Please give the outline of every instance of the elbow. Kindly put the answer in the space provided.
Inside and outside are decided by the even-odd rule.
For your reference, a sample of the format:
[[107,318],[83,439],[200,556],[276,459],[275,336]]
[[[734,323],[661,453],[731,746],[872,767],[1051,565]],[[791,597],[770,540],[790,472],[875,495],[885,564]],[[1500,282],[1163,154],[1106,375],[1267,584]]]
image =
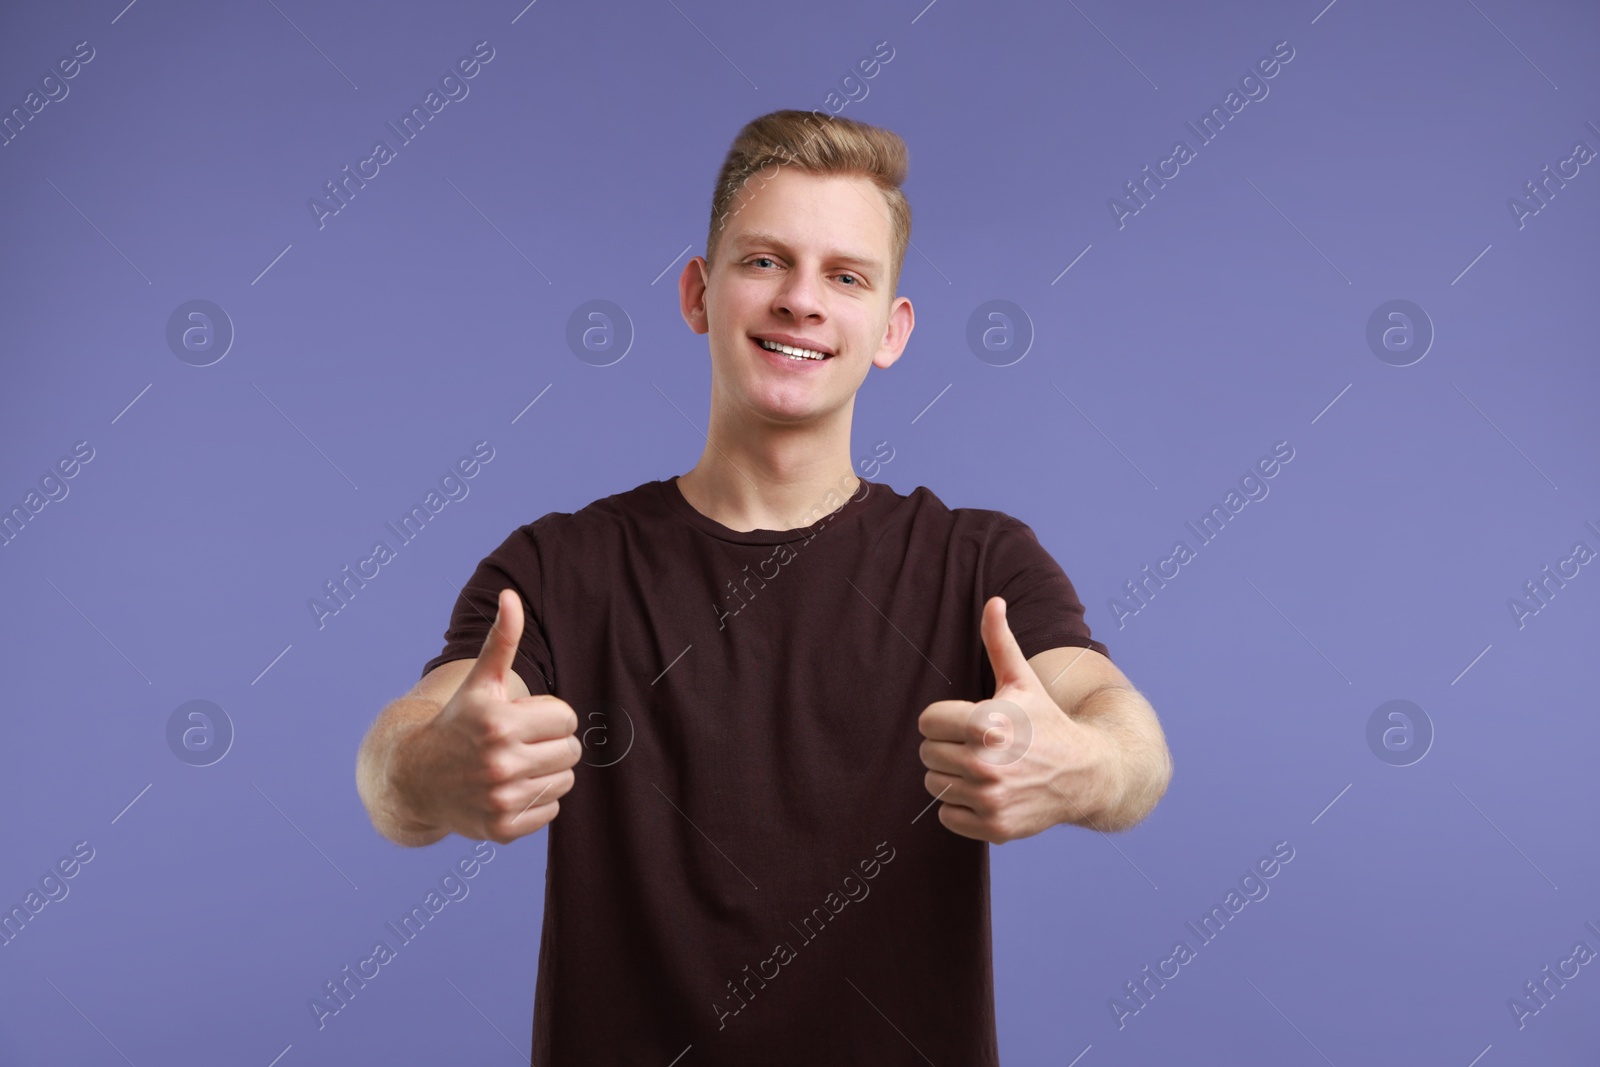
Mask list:
[[1148,772],[1135,789],[1130,790],[1117,810],[1109,814],[1096,829],[1106,832],[1122,833],[1132,829],[1144,821],[1154,810],[1167,791],[1173,772],[1173,762],[1169,751],[1162,740],[1157,757],[1151,761]]
[[356,789],[370,822],[377,833],[394,845],[407,848],[427,847],[448,835],[448,830],[421,826],[409,820],[405,814],[386,762],[380,755],[373,737],[369,735],[358,751],[355,770]]
[[432,845],[448,835],[448,831],[408,832],[394,826],[384,827],[374,820],[374,825],[385,839],[397,846],[408,848],[420,848]]

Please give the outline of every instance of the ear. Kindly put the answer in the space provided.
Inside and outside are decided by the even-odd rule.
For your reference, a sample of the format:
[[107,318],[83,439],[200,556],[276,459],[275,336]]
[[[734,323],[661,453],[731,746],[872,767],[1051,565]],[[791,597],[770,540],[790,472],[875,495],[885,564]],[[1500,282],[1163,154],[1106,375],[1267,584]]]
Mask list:
[[874,366],[885,370],[896,362],[905,348],[914,327],[914,313],[910,299],[899,295],[892,301],[883,342],[872,360]]
[[685,265],[679,276],[680,310],[684,320],[691,330],[697,334],[709,333],[709,320],[705,302],[711,268],[703,256],[696,256]]

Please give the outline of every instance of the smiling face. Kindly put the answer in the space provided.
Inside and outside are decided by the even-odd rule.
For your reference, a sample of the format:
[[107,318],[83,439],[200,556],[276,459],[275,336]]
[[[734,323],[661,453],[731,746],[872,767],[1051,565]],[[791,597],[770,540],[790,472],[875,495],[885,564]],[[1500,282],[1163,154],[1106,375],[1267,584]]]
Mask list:
[[[872,365],[887,369],[900,355],[912,329],[911,301],[889,293],[892,248],[890,224],[884,195],[866,178],[815,175],[788,165],[758,186],[752,177],[720,237],[713,266],[698,256],[687,265],[679,283],[685,319],[696,333],[709,333],[714,383],[714,419],[718,403],[732,406],[720,415],[768,423],[805,424],[850,410],[855,393]],[[828,354],[824,360],[797,358],[762,347],[757,338]]]

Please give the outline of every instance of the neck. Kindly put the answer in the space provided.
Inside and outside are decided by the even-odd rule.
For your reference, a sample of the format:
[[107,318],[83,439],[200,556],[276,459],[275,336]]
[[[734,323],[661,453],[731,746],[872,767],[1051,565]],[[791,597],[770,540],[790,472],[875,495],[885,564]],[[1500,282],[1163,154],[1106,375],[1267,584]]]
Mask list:
[[841,506],[844,499],[858,491],[859,479],[853,472],[849,449],[851,414],[848,406],[834,419],[799,427],[741,427],[714,420],[703,455],[691,471],[677,477],[677,486],[694,510],[731,529],[744,532],[756,529],[787,530],[807,526]]

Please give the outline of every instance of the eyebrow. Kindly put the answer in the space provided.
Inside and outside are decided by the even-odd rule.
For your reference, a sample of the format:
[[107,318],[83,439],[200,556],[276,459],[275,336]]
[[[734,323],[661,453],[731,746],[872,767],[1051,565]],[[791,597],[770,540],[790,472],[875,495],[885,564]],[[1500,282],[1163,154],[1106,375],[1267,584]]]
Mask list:
[[[788,246],[782,238],[775,234],[757,231],[741,234],[733,242],[736,247],[747,247],[751,245],[767,245],[786,250]],[[859,253],[842,250],[834,250],[823,257],[835,261],[852,264],[873,271],[881,270],[881,262],[875,258]]]

